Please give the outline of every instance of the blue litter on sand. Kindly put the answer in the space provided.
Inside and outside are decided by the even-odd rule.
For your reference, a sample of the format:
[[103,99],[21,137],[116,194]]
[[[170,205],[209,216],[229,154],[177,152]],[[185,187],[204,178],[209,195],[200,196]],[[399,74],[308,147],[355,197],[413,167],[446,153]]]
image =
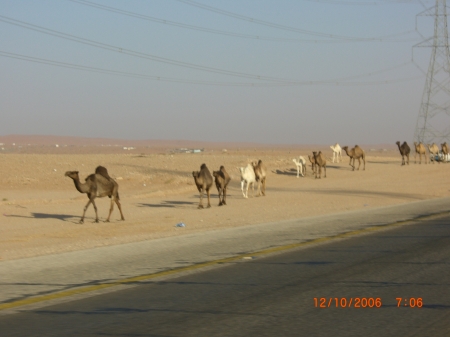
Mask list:
[[176,227],[183,227],[187,226],[183,223],[179,223],[174,226]]

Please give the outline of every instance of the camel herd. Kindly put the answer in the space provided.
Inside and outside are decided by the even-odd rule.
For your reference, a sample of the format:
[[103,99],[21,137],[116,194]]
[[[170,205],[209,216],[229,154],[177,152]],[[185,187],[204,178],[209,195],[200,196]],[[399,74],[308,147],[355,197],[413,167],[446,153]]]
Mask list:
[[[97,207],[95,203],[95,198],[108,196],[111,200],[109,214],[105,222],[109,222],[115,203],[118,207],[121,215],[121,220],[125,220],[123,214],[120,202],[117,182],[109,176],[107,169],[102,166],[98,166],[94,173],[90,175],[81,183],[78,171],[67,171],[65,175],[73,180],[76,189],[81,193],[86,193],[89,199],[84,208],[80,223],[83,223],[87,209],[92,204],[96,213],[95,222],[99,222]],[[219,206],[226,205],[227,187],[231,179],[224,166],[220,166],[219,170],[211,174],[206,164],[202,164],[199,171],[193,171],[192,175],[200,195],[198,209],[203,208],[203,193],[207,194],[207,208],[211,207],[210,200],[210,190],[214,180],[219,196]],[[267,169],[260,159],[259,161],[250,163],[245,167],[238,167],[241,178],[241,190],[244,198],[248,198],[249,185],[252,185],[252,193],[254,197],[254,184],[258,184],[258,195],[265,196]],[[425,163],[437,161],[450,161],[449,148],[446,142],[441,145],[441,152],[436,144],[425,144],[414,142],[415,158],[419,155],[419,163],[421,164],[423,154]],[[342,149],[350,159],[349,164],[355,171],[355,160],[359,162],[358,171],[363,160],[363,170],[365,170],[365,152],[357,145],[350,149],[346,146],[342,147],[337,143],[329,147],[333,150],[332,163],[342,161]],[[308,157],[313,174],[317,180],[322,177],[322,168],[326,179],[326,156],[320,151],[314,151]],[[399,149],[402,159],[401,165],[409,165],[410,148],[406,141],[401,144],[398,140],[396,143]],[[307,161],[302,155],[298,159],[292,159],[297,168],[297,178],[306,176]],[[431,159],[427,161],[426,147]]]
[[[221,166],[218,171],[213,171],[212,176],[206,164],[202,164],[199,171],[193,171],[192,173],[195,183],[200,194],[200,199],[198,208],[203,208],[203,193],[207,194],[208,201],[207,208],[211,207],[210,200],[210,190],[214,177],[219,196],[219,206],[226,205],[226,193],[227,187],[231,179],[224,166]],[[238,169],[241,174],[241,190],[244,198],[248,198],[248,193],[249,185],[252,185],[253,196],[254,194],[254,184],[258,182],[258,194],[265,196],[266,182],[266,168],[260,159],[259,161],[250,163],[245,167],[239,167]],[[244,186],[246,187],[244,191]]]
[[[414,159],[415,163],[417,163],[416,159],[419,154],[419,162],[421,165],[422,159],[422,155],[424,156],[425,164],[426,164],[430,161],[434,163],[438,157],[438,162],[443,161],[445,162],[449,160],[449,147],[445,141],[441,146],[441,151],[439,151],[439,147],[435,143],[431,144],[426,144],[426,146],[422,143],[414,142],[414,146],[415,152]],[[406,164],[409,165],[410,148],[406,141],[401,144],[398,140],[396,143],[399,149],[400,153],[402,157],[402,166]],[[430,158],[427,163],[426,148],[428,148]]]
[[[357,171],[360,169],[361,163],[361,158],[364,164],[363,169],[365,171],[365,152],[357,145],[349,150],[347,145],[341,148],[338,143],[329,147],[333,150],[332,163],[342,161],[342,151],[343,149],[350,159],[349,165],[352,166],[353,172],[355,169],[355,161],[358,160],[359,164]],[[327,164],[325,155],[320,151],[314,151],[311,155],[307,155],[310,162],[312,171],[316,179],[321,179],[321,173],[323,167],[324,173],[324,178],[326,178],[326,164]],[[298,179],[300,174],[304,177],[306,173],[306,161],[302,155],[297,159],[292,159],[297,168],[297,177]]]

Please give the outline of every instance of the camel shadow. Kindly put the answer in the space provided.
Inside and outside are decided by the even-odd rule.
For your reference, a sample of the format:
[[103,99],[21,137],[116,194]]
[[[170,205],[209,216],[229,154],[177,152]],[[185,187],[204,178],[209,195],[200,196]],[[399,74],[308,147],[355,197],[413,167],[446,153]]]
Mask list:
[[295,169],[284,170],[284,171],[278,169],[274,171],[272,171],[272,172],[279,175],[286,175],[293,176],[297,176],[297,170]]
[[159,204],[140,203],[139,202],[138,207],[143,207],[162,208],[176,208],[177,206],[188,205],[192,205],[197,204],[196,202],[178,201],[163,201]]
[[79,218],[79,216],[63,214],[58,214],[38,213],[31,213],[31,216],[13,215],[9,215],[5,214],[4,216],[9,217],[26,218],[33,219],[31,218],[38,219],[56,219],[64,221],[68,221],[70,219],[75,218]]

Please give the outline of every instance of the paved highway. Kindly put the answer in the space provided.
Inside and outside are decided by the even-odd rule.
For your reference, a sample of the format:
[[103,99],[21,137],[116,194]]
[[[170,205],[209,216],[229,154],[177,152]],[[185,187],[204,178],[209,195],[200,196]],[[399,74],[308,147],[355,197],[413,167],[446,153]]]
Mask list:
[[238,260],[219,267],[165,280],[148,280],[135,287],[105,294],[13,314],[0,316],[0,336],[7,336],[306,336],[450,336],[450,216],[446,215],[360,236],[355,236],[278,254]]

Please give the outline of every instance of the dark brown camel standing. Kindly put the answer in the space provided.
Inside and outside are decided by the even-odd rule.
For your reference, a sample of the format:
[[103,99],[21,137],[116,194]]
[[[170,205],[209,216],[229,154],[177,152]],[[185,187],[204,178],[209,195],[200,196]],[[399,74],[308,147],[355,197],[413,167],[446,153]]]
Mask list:
[[215,183],[218,191],[219,197],[219,206],[226,205],[226,196],[227,186],[231,179],[230,177],[223,166],[221,166],[219,170],[220,171],[213,171],[213,175],[215,178]]
[[114,205],[114,201],[117,205],[121,215],[121,220],[125,220],[122,212],[118,190],[118,185],[116,181],[109,176],[106,168],[102,166],[98,166],[94,174],[89,175],[85,180],[85,183],[81,183],[79,177],[79,171],[68,171],[64,174],[73,180],[76,188],[81,193],[86,193],[89,199],[89,200],[84,209],[80,223],[84,223],[85,213],[91,203],[93,204],[96,216],[95,222],[99,223],[97,208],[94,199],[108,196],[111,200],[110,208],[108,217],[105,222],[109,222]]
[[200,171],[193,171],[192,174],[194,178],[195,182],[195,183],[200,194],[200,201],[198,207],[199,209],[204,207],[203,206],[202,201],[203,197],[203,193],[206,192],[207,193],[208,203],[207,207],[209,208],[211,207],[210,200],[210,189],[212,185],[213,181],[213,179],[209,170],[206,165],[207,164],[202,164],[200,168]]
[[406,140],[401,146],[399,141],[396,142],[396,143],[398,146],[400,153],[402,157],[402,166],[405,165],[405,156],[407,159],[407,163],[409,166],[409,160],[410,148],[406,142]]
[[[317,152],[313,152],[313,156],[315,165],[315,176],[316,180],[318,177],[320,180],[321,176],[321,172],[322,166],[324,169],[324,178],[326,178],[326,159],[324,155],[323,155],[321,151]],[[319,178],[317,175],[318,172],[319,176]]]
[[257,162],[252,162],[253,170],[254,168],[256,182],[258,182],[258,187],[259,195],[261,195],[265,196],[266,182],[266,173],[267,171],[265,166],[262,162],[262,160],[260,160],[256,163]]
[[[358,170],[359,170],[361,163],[361,159],[363,160],[364,166],[363,170],[365,170],[365,154],[363,150],[357,145],[354,145],[356,146],[349,151],[347,146],[342,147],[342,148],[350,158],[350,160],[349,165],[352,166],[354,172],[355,168],[355,159],[358,159],[359,163]],[[352,161],[353,159],[353,163],[352,165]]]

